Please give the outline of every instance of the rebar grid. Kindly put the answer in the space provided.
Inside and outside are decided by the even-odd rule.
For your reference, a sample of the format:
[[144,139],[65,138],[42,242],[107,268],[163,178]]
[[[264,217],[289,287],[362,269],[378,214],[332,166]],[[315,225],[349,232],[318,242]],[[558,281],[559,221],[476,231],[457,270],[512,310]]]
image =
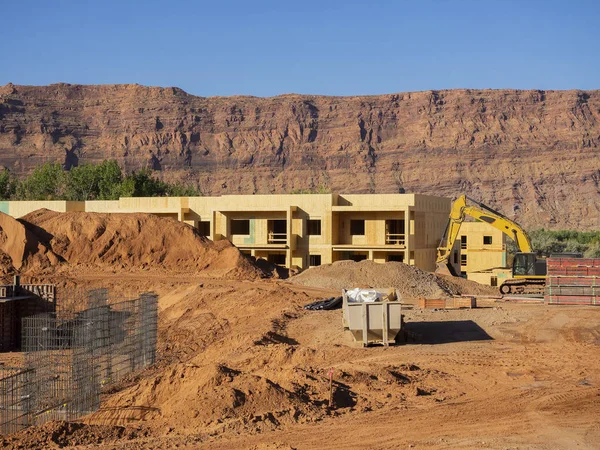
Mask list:
[[5,434],[16,432],[29,426],[30,422],[31,398],[28,394],[30,391],[33,372],[29,369],[0,366],[0,433]]
[[[88,292],[76,301],[54,313],[48,313],[24,318],[22,328],[22,347],[25,354],[25,370],[29,378],[20,388],[22,397],[27,399],[27,409],[19,409],[26,417],[21,421],[18,416],[8,416],[0,428],[0,433],[9,433],[33,424],[38,425],[50,420],[71,420],[97,410],[100,405],[100,394],[103,388],[142,368],[152,364],[156,361],[158,295],[151,293],[143,294],[138,298],[108,305],[108,290],[101,289]],[[12,396],[0,394],[0,410],[14,411]],[[0,373],[0,383],[10,383],[10,376]],[[82,310],[78,308],[82,303],[92,307]]]

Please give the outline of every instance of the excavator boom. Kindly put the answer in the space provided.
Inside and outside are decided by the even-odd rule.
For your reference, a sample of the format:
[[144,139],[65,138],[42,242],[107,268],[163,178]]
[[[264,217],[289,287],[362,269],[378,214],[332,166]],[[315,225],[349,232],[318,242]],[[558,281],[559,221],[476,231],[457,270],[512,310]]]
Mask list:
[[[472,217],[486,223],[499,230],[515,241],[518,247],[520,252],[528,253],[532,251],[531,243],[527,233],[523,230],[521,226],[500,213],[480,203],[468,198],[463,194],[453,203],[448,223],[440,244],[437,250],[437,268],[436,272],[441,273],[454,275],[452,267],[449,263],[449,258],[458,235],[461,226],[467,216]],[[467,198],[473,204],[467,206]]]

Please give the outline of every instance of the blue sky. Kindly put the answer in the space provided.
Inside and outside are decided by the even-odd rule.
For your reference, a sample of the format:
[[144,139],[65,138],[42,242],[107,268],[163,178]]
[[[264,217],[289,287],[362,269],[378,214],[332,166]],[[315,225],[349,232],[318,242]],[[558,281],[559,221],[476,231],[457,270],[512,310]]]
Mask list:
[[8,83],[41,85],[58,82],[90,84],[121,83],[180,87],[196,96],[245,95],[270,96],[287,93],[338,95],[374,94],[451,88],[600,89],[600,1],[526,1],[443,1],[326,1],[176,1],[0,0],[0,85]]

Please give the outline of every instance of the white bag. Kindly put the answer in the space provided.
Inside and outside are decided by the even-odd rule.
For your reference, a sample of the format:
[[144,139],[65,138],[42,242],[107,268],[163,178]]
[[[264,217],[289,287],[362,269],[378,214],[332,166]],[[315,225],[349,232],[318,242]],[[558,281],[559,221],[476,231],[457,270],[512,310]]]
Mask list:
[[378,292],[374,290],[366,289],[355,288],[346,292],[348,298],[348,302],[356,303],[365,302],[375,302],[381,299],[382,295]]

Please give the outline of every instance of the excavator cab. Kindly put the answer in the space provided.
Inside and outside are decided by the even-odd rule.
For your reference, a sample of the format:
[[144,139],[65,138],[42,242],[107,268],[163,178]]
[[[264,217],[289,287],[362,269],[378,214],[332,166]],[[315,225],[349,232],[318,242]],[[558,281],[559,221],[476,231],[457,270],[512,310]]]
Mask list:
[[531,253],[520,252],[515,254],[512,271],[514,278],[538,276],[546,276],[546,261],[541,259],[537,259],[536,254]]

